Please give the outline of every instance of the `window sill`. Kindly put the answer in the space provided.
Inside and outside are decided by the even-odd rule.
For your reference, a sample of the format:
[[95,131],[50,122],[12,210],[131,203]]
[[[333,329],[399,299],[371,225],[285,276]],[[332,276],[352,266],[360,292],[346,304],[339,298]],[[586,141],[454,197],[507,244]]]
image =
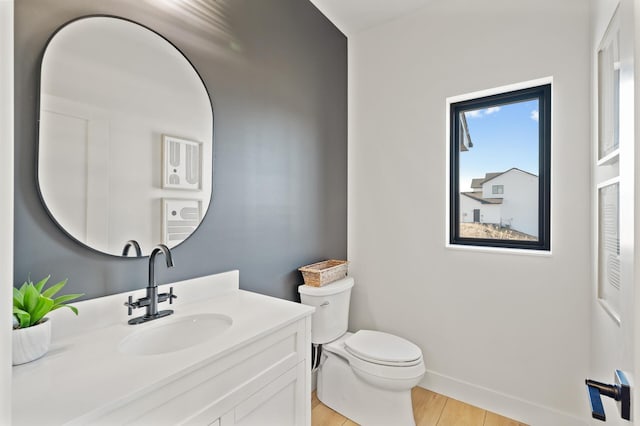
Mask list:
[[552,251],[543,250],[521,249],[509,248],[493,247],[475,246],[445,243],[445,248],[455,250],[475,252],[495,254],[520,255],[524,256],[547,257],[552,257]]

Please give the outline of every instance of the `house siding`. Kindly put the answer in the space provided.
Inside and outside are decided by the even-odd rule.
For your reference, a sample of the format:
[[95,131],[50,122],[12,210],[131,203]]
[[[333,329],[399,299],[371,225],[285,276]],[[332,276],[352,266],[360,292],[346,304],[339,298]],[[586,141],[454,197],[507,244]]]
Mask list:
[[483,197],[488,198],[497,197],[492,192],[493,185],[503,185],[504,189],[504,193],[499,196],[503,198],[500,210],[500,218],[498,222],[492,222],[508,226],[512,229],[537,237],[538,237],[538,177],[517,169],[512,169],[499,176],[488,181],[483,184]]
[[470,223],[474,222],[473,217],[473,213],[474,209],[480,209],[480,223],[498,224],[500,221],[500,204],[484,204],[465,195],[461,195],[460,200],[460,223]]

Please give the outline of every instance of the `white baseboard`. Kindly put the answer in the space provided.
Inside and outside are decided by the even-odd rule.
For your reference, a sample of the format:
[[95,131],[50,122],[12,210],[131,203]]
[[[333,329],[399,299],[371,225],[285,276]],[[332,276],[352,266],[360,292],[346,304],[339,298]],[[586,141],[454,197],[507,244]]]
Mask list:
[[427,369],[425,376],[419,385],[424,388],[510,418],[534,426],[584,426],[589,424],[587,419],[579,418],[567,413],[508,395],[470,383],[459,380]]

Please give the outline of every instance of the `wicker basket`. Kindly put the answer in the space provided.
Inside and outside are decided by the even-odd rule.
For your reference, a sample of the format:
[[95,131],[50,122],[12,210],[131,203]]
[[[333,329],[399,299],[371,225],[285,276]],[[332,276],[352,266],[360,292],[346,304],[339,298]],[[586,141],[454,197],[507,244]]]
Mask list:
[[319,287],[334,281],[344,278],[347,274],[347,268],[348,262],[343,260],[328,260],[301,267],[298,270],[302,272],[305,284],[310,286]]

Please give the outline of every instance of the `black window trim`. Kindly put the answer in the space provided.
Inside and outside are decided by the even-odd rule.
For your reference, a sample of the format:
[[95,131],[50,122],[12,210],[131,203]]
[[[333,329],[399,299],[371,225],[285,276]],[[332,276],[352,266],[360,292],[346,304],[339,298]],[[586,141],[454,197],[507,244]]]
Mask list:
[[[450,120],[450,139],[449,143],[450,155],[450,188],[449,201],[450,205],[449,232],[449,241],[450,245],[549,251],[551,250],[551,235],[550,231],[551,207],[551,83],[452,103],[449,108]],[[460,113],[468,111],[503,105],[537,98],[539,102],[538,108],[539,138],[539,172],[538,229],[539,241],[526,241],[470,238],[460,237],[459,232],[460,215],[459,194],[459,170]]]

